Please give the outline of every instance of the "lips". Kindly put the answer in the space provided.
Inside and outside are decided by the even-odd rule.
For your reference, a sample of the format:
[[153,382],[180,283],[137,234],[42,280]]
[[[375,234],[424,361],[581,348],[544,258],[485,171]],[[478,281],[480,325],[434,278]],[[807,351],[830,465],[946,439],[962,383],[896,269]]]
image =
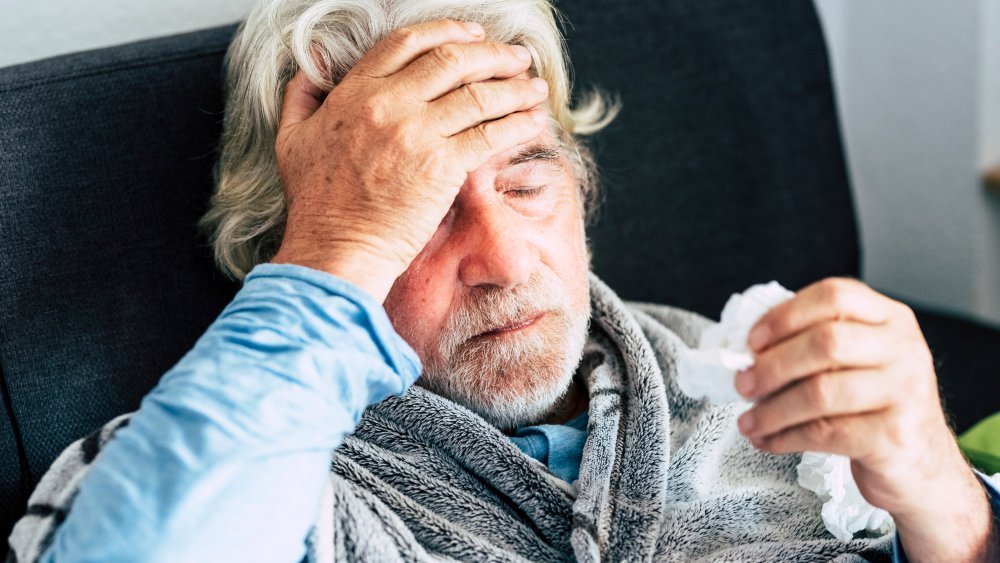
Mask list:
[[514,321],[498,327],[493,328],[476,335],[476,338],[501,335],[516,332],[532,325],[540,319],[546,313],[539,313],[530,316],[525,319],[518,321]]

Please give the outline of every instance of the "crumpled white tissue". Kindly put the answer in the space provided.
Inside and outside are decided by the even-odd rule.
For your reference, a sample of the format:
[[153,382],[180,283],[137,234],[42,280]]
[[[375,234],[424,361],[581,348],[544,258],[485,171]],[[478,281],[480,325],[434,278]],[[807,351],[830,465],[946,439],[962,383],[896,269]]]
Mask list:
[[[682,392],[695,399],[705,399],[714,404],[740,402],[745,409],[750,406],[735,389],[734,380],[736,372],[753,366],[754,358],[747,345],[748,332],[768,310],[792,298],[794,294],[776,282],[752,286],[741,294],[733,294],[723,308],[720,322],[705,329],[700,337],[698,347],[682,351],[678,363],[677,382]],[[842,541],[850,541],[856,532],[867,530],[882,535],[894,530],[893,520],[887,512],[871,505],[863,498],[851,474],[849,457],[832,454],[805,452],[797,469],[799,485],[815,493],[823,503],[821,516],[828,531]]]
[[754,359],[747,346],[747,337],[754,324],[771,308],[791,298],[795,295],[776,282],[753,286],[741,294],[733,294],[723,308],[720,322],[707,328],[702,334],[697,349],[686,350],[680,355],[677,381],[683,393],[695,399],[706,398],[713,404],[717,404],[744,400],[734,388],[735,373],[753,365]]
[[851,474],[850,459],[844,456],[810,452],[805,452],[802,456],[802,462],[797,466],[798,484],[815,493],[824,502],[821,515],[828,530],[840,540],[846,542],[851,540],[855,532],[866,530],[882,535],[886,534],[894,530],[894,522],[888,512],[868,504],[860,492]]

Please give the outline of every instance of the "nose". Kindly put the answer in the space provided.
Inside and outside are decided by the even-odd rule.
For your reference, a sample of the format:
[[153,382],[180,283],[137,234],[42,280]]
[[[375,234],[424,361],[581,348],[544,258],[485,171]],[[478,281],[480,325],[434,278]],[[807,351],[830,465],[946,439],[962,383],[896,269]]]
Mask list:
[[456,226],[458,238],[463,246],[461,250],[463,254],[459,264],[459,279],[466,286],[494,285],[507,289],[526,283],[535,269],[540,257],[537,249],[530,240],[530,230],[518,217],[499,201],[495,200],[463,207],[463,215]]

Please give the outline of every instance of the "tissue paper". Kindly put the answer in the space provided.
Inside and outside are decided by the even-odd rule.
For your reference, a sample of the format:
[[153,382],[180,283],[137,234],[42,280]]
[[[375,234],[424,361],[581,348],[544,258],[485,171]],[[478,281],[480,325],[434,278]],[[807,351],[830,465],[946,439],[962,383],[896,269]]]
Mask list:
[[754,361],[746,343],[749,332],[759,319],[771,308],[791,298],[794,294],[773,281],[767,284],[755,285],[743,293],[732,295],[723,308],[720,322],[706,329],[702,334],[697,348],[683,351],[679,359],[677,381],[683,393],[694,398],[704,398],[715,404],[744,400],[734,388],[735,373],[751,366]]
[[[702,334],[697,349],[684,350],[679,354],[677,380],[680,390],[692,398],[705,399],[714,404],[741,402],[744,409],[750,407],[734,388],[735,373],[753,365],[754,359],[746,344],[749,332],[759,319],[771,308],[791,298],[795,295],[774,281],[767,284],[753,286],[741,294],[734,294],[727,302],[722,312],[720,322],[707,328]],[[831,534],[843,541],[850,541],[856,532],[867,530],[881,535],[892,531],[893,523],[890,514],[869,504],[861,494],[851,474],[849,458],[832,454],[805,452],[797,468],[798,484],[816,494],[824,504],[821,511],[822,520]]]
[[824,504],[821,513],[824,524],[833,535],[842,541],[849,542],[857,531],[867,530],[883,535],[894,530],[894,523],[888,512],[868,504],[860,492],[853,478],[850,467],[850,459],[843,456],[819,453],[805,452],[802,456],[802,462],[797,466],[798,484],[816,494]]

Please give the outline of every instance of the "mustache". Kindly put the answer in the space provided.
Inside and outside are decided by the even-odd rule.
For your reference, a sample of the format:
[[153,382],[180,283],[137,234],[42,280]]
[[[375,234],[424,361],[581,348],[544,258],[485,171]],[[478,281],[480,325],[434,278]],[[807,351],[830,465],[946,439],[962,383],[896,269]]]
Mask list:
[[528,320],[544,313],[568,314],[568,305],[565,301],[563,295],[551,279],[536,272],[532,274],[526,283],[509,290],[496,286],[485,286],[468,288],[446,323],[441,353],[446,357],[460,345],[478,336],[496,329]]

